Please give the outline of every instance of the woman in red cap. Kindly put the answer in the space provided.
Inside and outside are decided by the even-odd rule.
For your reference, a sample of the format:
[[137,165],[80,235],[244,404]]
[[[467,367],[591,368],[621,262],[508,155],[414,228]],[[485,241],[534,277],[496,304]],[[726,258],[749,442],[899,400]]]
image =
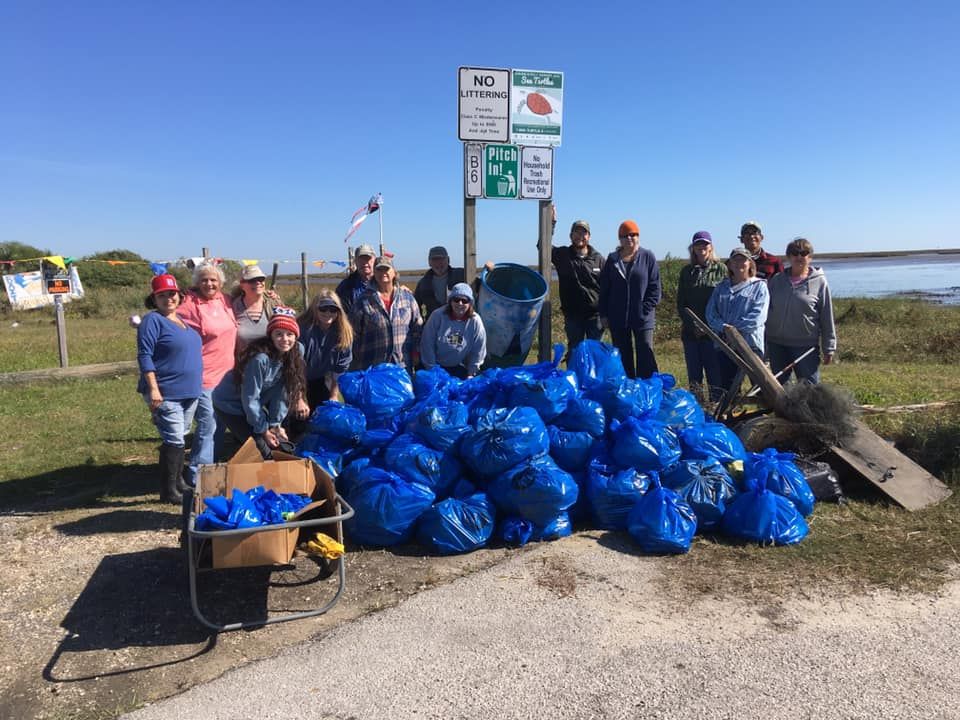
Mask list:
[[151,411],[153,420],[160,434],[162,442],[159,455],[161,502],[182,503],[182,492],[186,487],[182,478],[184,454],[184,437],[192,422],[202,388],[201,337],[179,318],[176,311],[184,297],[173,275],[163,274],[153,278],[151,294],[145,300],[146,307],[156,311],[147,314],[138,327],[137,340],[140,375],[138,390],[143,396]]
[[[626,220],[618,227],[619,248],[608,256],[600,275],[599,312],[602,324],[610,329],[613,342],[620,352],[627,375],[632,378],[649,378],[658,368],[653,349],[653,338],[655,323],[655,310],[661,299],[659,266],[653,252],[639,246],[639,227],[634,220]],[[634,345],[636,349],[636,364],[634,360]]]
[[240,354],[234,369],[226,374],[213,393],[213,402],[218,423],[229,429],[240,443],[252,436],[265,460],[272,457],[272,451],[288,438],[281,425],[291,404],[305,411],[305,369],[302,346],[297,342],[300,333],[295,311],[290,307],[276,306],[267,328],[267,337],[249,344]]

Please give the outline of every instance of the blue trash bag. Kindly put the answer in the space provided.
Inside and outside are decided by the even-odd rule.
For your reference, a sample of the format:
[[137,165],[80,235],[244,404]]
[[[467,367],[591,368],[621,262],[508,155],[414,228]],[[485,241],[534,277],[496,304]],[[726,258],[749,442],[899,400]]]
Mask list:
[[706,422],[704,411],[693,394],[684,388],[674,387],[668,390],[665,389],[655,420],[678,430],[686,427],[700,425]]
[[626,377],[625,371],[619,350],[612,346],[596,340],[586,339],[571,350],[567,363],[567,369],[575,374],[578,380],[580,388],[584,391],[595,390],[605,385],[615,390]]
[[655,416],[659,408],[663,393],[661,378],[655,376],[648,379],[624,379],[616,388],[606,385],[584,392],[587,397],[602,404],[608,423],[614,419],[622,421],[629,417],[649,418]]
[[522,462],[496,476],[488,483],[487,493],[501,512],[511,515],[516,515],[532,521],[536,525],[545,526],[576,502],[579,490],[576,482],[570,474],[560,469],[549,456],[539,456]]
[[435,495],[427,486],[408,482],[395,473],[369,466],[360,472],[358,480],[352,488],[347,502],[355,509],[355,515],[345,522],[351,536],[357,544],[388,547],[407,541],[412,537],[416,520],[434,503]]
[[535,527],[531,521],[517,516],[509,516],[504,518],[501,522],[497,533],[499,538],[506,544],[513,546],[522,546],[528,543],[532,539]]
[[407,431],[413,433],[426,444],[435,449],[456,451],[461,437],[470,431],[469,422],[469,411],[465,404],[455,401],[450,401],[444,405],[423,408],[413,415],[408,414],[405,427]]
[[450,453],[433,449],[421,443],[414,435],[402,434],[396,437],[385,450],[383,458],[385,466],[390,468],[408,482],[423,484],[432,489],[438,499],[445,498],[453,486],[462,475],[462,469],[458,460]]
[[341,472],[343,465],[343,457],[342,453],[332,450],[319,449],[316,451],[308,451],[297,449],[294,453],[299,457],[307,458],[311,460],[333,478],[337,477]]
[[[255,504],[255,498],[264,491],[263,486],[259,486],[246,493],[234,488],[232,493],[230,511],[226,521],[235,528],[257,527],[263,524],[263,519]],[[259,489],[259,493],[253,492]]]
[[460,443],[460,455],[466,467],[479,476],[491,478],[532,457],[548,453],[549,443],[545,425],[534,409],[525,407],[493,409],[483,414],[477,421],[476,430],[465,434]]
[[661,479],[663,486],[675,491],[693,510],[697,518],[698,532],[709,532],[718,530],[728,502],[737,495],[737,489],[732,479],[718,460],[713,458],[706,460],[683,460],[661,472]]
[[550,455],[561,469],[571,473],[584,470],[593,456],[603,447],[603,441],[597,439],[587,432],[562,430],[550,424],[547,429],[550,445]]
[[576,377],[573,373],[557,372],[544,378],[518,382],[511,387],[508,397],[508,406],[525,406],[534,408],[546,424],[551,422],[562,413],[567,407],[569,400],[577,395],[577,388]]
[[277,493],[272,490],[268,490],[258,498],[255,504],[263,519],[263,524],[279,524],[287,521],[286,514],[291,513],[296,513],[312,501],[307,495],[288,493]]
[[675,492],[662,486],[653,472],[651,488],[636,504],[630,511],[628,519],[628,532],[644,552],[660,554],[669,553],[685,553],[689,551],[692,539],[697,529],[697,519],[691,507]]
[[415,374],[413,380],[415,398],[420,399],[436,393],[446,400],[448,396],[462,381],[452,376],[442,366],[436,365],[431,368],[418,370]]
[[736,497],[727,506],[720,528],[726,535],[765,545],[788,545],[798,543],[808,535],[809,531],[807,523],[794,504],[787,498],[767,489],[764,481],[749,480],[747,490]]
[[727,463],[738,460],[745,461],[747,453],[740,439],[731,429],[720,423],[712,423],[708,422],[698,426],[684,428],[679,435],[683,459],[702,459],[715,458],[723,463]]
[[368,455],[386,447],[393,439],[397,433],[389,429],[371,429],[364,432],[360,439],[359,445],[359,449]]
[[569,431],[581,431],[590,433],[594,438],[602,438],[606,431],[606,419],[603,407],[600,403],[582,396],[577,396],[570,399],[565,410],[554,422],[557,427]]
[[681,456],[680,446],[676,435],[669,427],[654,421],[645,421],[635,417],[629,417],[621,423],[615,420],[611,423],[610,438],[610,455],[613,461],[622,467],[632,467],[642,471],[660,470],[676,462]]
[[417,527],[417,539],[421,544],[430,548],[436,553],[444,555],[470,552],[486,545],[493,534],[495,527],[495,508],[485,494],[481,492],[462,498],[449,497],[435,504],[421,515]]
[[344,497],[349,497],[353,489],[359,482],[362,472],[367,468],[371,466],[371,459],[368,457],[358,457],[345,465],[339,474],[335,476],[335,487],[338,493]]
[[587,477],[587,488],[589,503],[595,522],[600,529],[613,530],[626,530],[629,512],[648,490],[652,481],[649,475],[631,468],[619,468],[606,454],[595,457],[590,464]]
[[463,381],[457,386],[450,389],[448,400],[462,402],[471,410],[476,406],[489,410],[499,389],[497,379],[499,368],[489,368],[478,375]]
[[377,428],[389,427],[398,417],[402,409],[414,399],[413,386],[410,377],[403,367],[388,363],[382,363],[365,370],[351,371],[341,375],[338,382],[340,390],[346,402],[360,409],[366,417],[368,427]]
[[572,535],[572,523],[568,512],[562,512],[556,518],[542,526],[535,525],[531,539],[535,541],[552,541]]
[[677,384],[676,379],[672,374],[666,373],[655,372],[651,379],[655,378],[659,380],[662,390],[665,392],[674,388]]
[[793,462],[795,454],[786,452],[779,452],[773,448],[767,448],[761,454],[749,453],[744,466],[744,475],[747,480],[763,481],[766,488],[789,499],[804,517],[810,516],[814,508],[815,497],[803,473]]
[[[570,473],[578,487],[578,497],[576,503],[567,510],[568,514],[572,522],[587,521],[591,516],[591,509],[588,491],[589,489],[589,476],[588,469],[590,464],[588,461],[586,469]],[[590,458],[591,463],[594,458]]]
[[326,401],[319,404],[310,415],[307,428],[308,433],[315,433],[328,438],[336,440],[345,446],[353,446],[357,445],[366,429],[366,419],[363,413],[359,408],[351,407],[335,401]]

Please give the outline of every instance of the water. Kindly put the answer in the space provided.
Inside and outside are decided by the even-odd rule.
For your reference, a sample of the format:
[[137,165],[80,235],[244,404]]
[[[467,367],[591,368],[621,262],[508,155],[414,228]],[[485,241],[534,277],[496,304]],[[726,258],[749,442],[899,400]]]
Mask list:
[[960,304],[960,254],[917,254],[907,256],[876,258],[814,259],[814,264],[825,271],[833,297],[877,297],[910,296],[945,304]]

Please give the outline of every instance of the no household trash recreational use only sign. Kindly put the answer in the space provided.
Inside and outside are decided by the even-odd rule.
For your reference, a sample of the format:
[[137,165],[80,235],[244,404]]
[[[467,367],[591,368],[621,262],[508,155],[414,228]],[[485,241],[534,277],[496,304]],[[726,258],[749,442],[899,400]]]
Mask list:
[[459,71],[459,138],[464,144],[464,194],[466,198],[523,199],[550,200],[553,192],[554,147],[560,146],[562,135],[563,72],[461,67]]

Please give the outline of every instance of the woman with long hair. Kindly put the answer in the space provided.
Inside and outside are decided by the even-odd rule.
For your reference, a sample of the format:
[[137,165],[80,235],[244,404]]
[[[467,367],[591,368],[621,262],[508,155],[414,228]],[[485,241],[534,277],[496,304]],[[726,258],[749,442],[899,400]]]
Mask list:
[[305,368],[301,345],[297,342],[300,332],[294,309],[277,305],[267,327],[267,337],[251,343],[239,354],[235,368],[226,374],[213,393],[213,401],[218,423],[222,423],[241,443],[252,436],[264,459],[269,459],[282,442],[288,439],[285,431],[281,425],[291,404],[302,402],[305,395]]
[[344,311],[339,297],[334,290],[323,289],[314,298],[306,310],[297,318],[300,331],[300,338],[304,348],[304,358],[306,367],[307,403],[311,411],[322,402],[335,397],[338,391],[338,379],[349,367],[352,360],[353,329]]
[[423,329],[420,347],[421,361],[426,369],[439,365],[458,378],[465,379],[477,375],[486,355],[486,337],[483,322],[473,309],[473,292],[466,283],[457,283],[451,288],[446,304],[438,308],[431,313]]
[[186,479],[187,484],[195,485],[200,465],[213,463],[222,440],[223,430],[217,426],[212,400],[212,392],[234,365],[237,324],[230,300],[223,292],[225,277],[220,265],[210,262],[205,262],[194,266],[192,287],[188,290],[183,302],[177,309],[177,313],[186,325],[194,329],[201,336],[203,369],[202,388],[195,415],[196,429],[194,433]]
[[186,489],[182,476],[185,449],[184,438],[191,425],[201,391],[202,367],[200,336],[176,314],[184,296],[173,275],[163,274],[152,278],[151,293],[145,300],[145,306],[154,311],[146,315],[138,327],[137,344],[140,377],[137,389],[150,409],[153,421],[159,432],[162,442],[159,453],[160,501],[178,504],[182,502],[182,491]]
[[718,351],[710,340],[685,313],[686,308],[695,313],[701,320],[705,319],[707,304],[715,288],[727,275],[726,266],[716,258],[710,232],[698,231],[693,236],[689,249],[689,263],[681,269],[677,289],[677,308],[682,324],[681,337],[690,390],[702,401],[704,397],[703,386],[705,377],[711,400],[717,400],[722,391],[717,360]]

